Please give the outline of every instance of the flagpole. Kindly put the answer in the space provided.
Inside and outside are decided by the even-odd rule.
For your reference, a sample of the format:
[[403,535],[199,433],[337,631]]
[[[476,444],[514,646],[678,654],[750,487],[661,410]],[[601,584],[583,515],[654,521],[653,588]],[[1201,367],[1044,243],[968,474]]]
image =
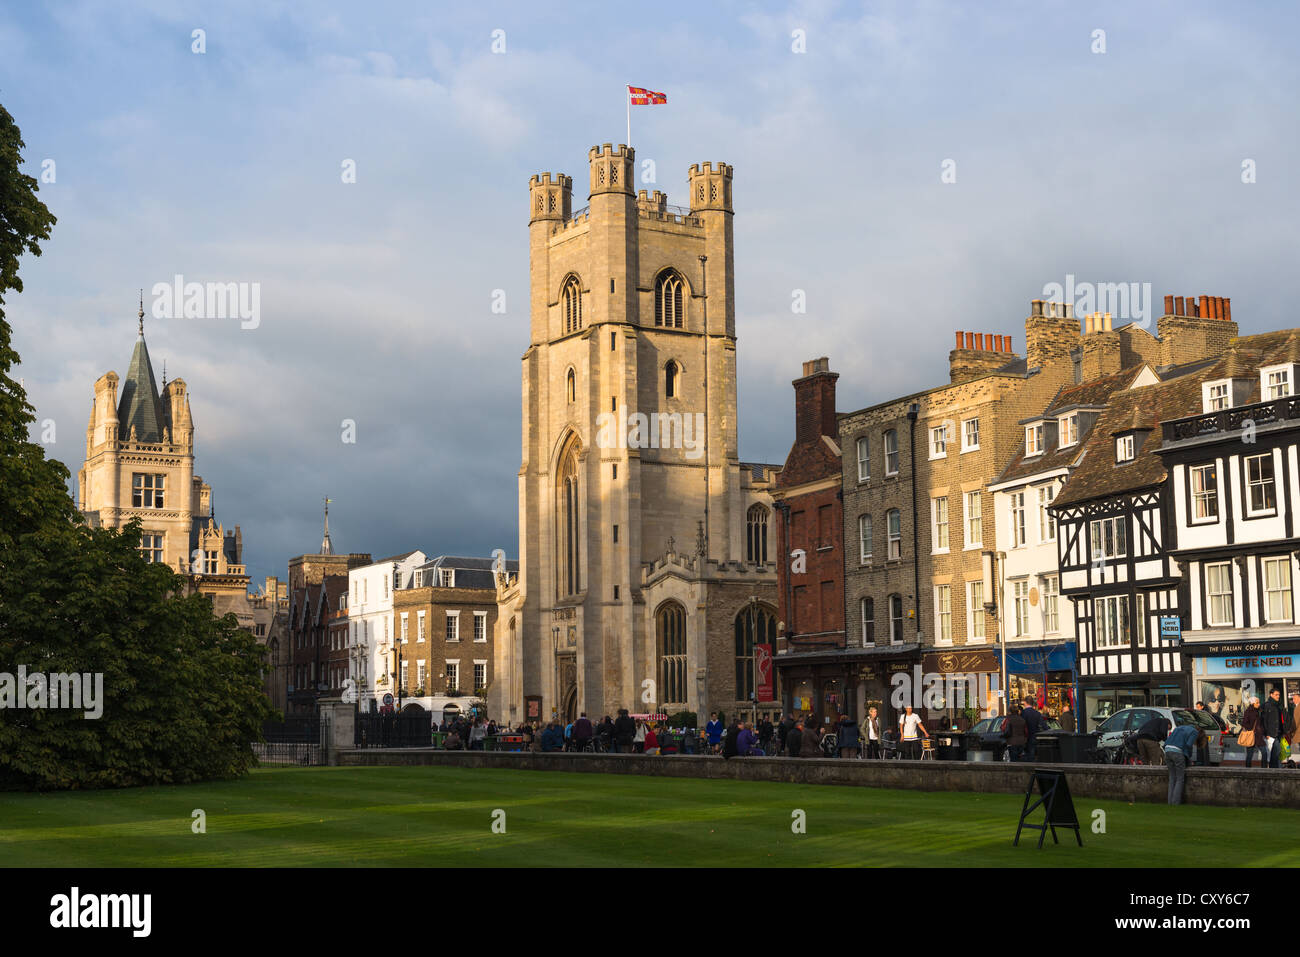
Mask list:
[[631,91],[625,87],[626,108],[627,116],[627,134],[626,145],[630,147],[631,143],[630,134],[630,117]]

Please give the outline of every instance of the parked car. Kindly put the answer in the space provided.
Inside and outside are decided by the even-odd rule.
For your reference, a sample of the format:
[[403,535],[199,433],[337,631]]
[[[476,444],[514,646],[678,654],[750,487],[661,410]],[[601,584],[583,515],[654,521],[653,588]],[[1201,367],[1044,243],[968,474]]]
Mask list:
[[1162,716],[1171,722],[1171,728],[1189,724],[1195,725],[1206,732],[1209,738],[1209,762],[1213,767],[1222,763],[1224,733],[1210,714],[1187,709],[1175,709],[1159,707],[1130,707],[1117,712],[1106,719],[1097,729],[1099,736],[1098,747],[1112,752],[1123,747],[1125,733],[1134,733],[1153,717]]
[[[967,733],[967,750],[992,750],[994,760],[1005,761],[1010,759],[1003,734],[1004,716],[994,716],[977,721]],[[1056,719],[1047,719],[1049,730],[1060,730],[1061,726]],[[972,742],[972,735],[978,740]]]

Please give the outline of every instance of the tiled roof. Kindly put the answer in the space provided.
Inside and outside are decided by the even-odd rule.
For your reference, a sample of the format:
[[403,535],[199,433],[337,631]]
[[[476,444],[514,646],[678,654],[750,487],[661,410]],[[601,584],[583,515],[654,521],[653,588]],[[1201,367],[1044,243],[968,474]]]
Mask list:
[[122,381],[118,413],[120,433],[124,440],[129,438],[131,427],[135,427],[137,441],[154,443],[161,442],[163,428],[166,423],[143,334],[136,341],[130,365],[126,376]]

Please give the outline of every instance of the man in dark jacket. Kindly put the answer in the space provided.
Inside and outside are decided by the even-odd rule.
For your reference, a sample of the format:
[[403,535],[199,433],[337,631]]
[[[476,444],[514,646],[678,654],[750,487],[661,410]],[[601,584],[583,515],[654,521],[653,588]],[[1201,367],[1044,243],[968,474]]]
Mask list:
[[733,719],[732,724],[727,727],[725,735],[722,741],[722,754],[724,758],[736,757],[738,753],[738,742],[741,729],[738,721]]
[[777,728],[777,735],[780,748],[782,753],[788,753],[787,744],[788,733],[795,727],[796,723],[793,714],[788,714],[779,724]]
[[1142,725],[1137,731],[1136,740],[1139,756],[1142,764],[1150,766],[1159,766],[1166,764],[1162,745],[1168,737],[1171,723],[1161,715],[1157,714]]
[[1037,736],[1040,732],[1048,729],[1047,723],[1040,712],[1034,706],[1033,699],[1027,697],[1022,700],[1020,716],[1024,719],[1027,729],[1027,743],[1025,749],[1026,760],[1033,761],[1035,757]]
[[802,733],[802,723],[794,722],[792,727],[790,727],[784,739],[783,746],[787,757],[798,757],[801,749]]
[[591,722],[583,711],[578,720],[574,722],[572,737],[575,751],[584,751],[591,741],[594,735],[594,728]]
[[845,715],[839,723],[838,740],[839,757],[844,758],[857,758],[860,753],[860,745],[858,724],[852,717]]
[[614,739],[618,753],[631,753],[636,730],[635,722],[630,716],[626,709],[620,709],[617,718],[614,722]]
[[759,746],[767,755],[772,753],[771,743],[775,730],[768,716],[765,714],[758,726],[758,732]]
[[1002,733],[1005,740],[1010,761],[1017,762],[1022,760],[1028,739],[1028,726],[1021,709],[1013,706],[1010,713],[1004,721]]
[[1286,722],[1286,718],[1281,700],[1281,690],[1275,686],[1270,692],[1261,710],[1260,719],[1260,726],[1265,738],[1265,756],[1266,766],[1270,768],[1280,768],[1280,744]]

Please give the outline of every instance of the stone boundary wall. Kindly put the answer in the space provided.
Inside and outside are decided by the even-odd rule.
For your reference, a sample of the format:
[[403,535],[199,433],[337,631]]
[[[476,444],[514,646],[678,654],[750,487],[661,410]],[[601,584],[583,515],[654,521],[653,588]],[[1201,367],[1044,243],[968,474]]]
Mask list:
[[[1167,800],[1168,773],[1164,768],[1086,764],[1020,764],[983,762],[762,758],[725,759],[709,756],[651,756],[608,754],[455,752],[429,749],[368,749],[335,751],[330,764],[351,767],[380,766],[431,766],[622,774],[684,778],[725,779],[934,791],[1024,794],[1032,767],[1064,770],[1072,797],[1163,803]],[[1185,798],[1187,804],[1300,808],[1300,769],[1188,768]],[[1087,812],[1078,808],[1082,823]]]

